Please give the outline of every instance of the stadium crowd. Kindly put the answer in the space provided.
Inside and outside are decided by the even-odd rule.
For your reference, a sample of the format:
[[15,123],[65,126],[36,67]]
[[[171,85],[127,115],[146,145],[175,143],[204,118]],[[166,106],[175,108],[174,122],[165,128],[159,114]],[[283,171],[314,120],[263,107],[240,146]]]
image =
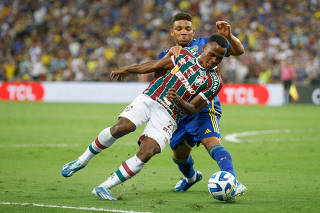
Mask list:
[[[109,73],[113,68],[139,63],[156,58],[158,53],[168,48],[171,39],[168,35],[171,16],[180,11],[189,12],[193,17],[193,22],[198,36],[207,36],[215,32],[215,21],[220,20],[227,20],[231,25],[233,34],[237,36],[246,48],[245,54],[239,57],[231,57],[222,64],[222,74],[225,82],[269,83],[281,82],[281,72],[289,69],[294,70],[296,84],[320,84],[320,5],[318,0],[288,0],[284,1],[272,0],[181,0],[97,0],[93,1],[87,0],[1,0],[0,5],[0,81],[110,81]],[[142,76],[128,76],[127,81],[149,81],[152,76],[144,75]]]

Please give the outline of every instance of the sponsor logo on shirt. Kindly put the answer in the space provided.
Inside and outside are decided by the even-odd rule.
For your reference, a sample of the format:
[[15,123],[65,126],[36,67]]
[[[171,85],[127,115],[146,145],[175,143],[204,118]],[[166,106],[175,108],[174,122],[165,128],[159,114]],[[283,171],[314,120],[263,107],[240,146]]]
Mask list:
[[211,91],[215,92],[218,88],[220,83],[219,82],[219,78],[217,76],[213,76],[213,79],[214,83],[211,89]]
[[205,83],[205,82],[207,78],[206,76],[197,76],[195,81],[195,85],[198,86],[199,86]]
[[125,109],[124,111],[127,112],[133,109],[133,106],[132,105],[128,105]]
[[193,45],[195,46],[191,46],[191,49],[195,51],[198,51],[199,47],[198,45]]
[[183,74],[179,71],[180,72],[175,73],[175,74],[181,82],[185,87],[187,91],[191,94],[195,94],[197,92],[194,90],[193,89]]

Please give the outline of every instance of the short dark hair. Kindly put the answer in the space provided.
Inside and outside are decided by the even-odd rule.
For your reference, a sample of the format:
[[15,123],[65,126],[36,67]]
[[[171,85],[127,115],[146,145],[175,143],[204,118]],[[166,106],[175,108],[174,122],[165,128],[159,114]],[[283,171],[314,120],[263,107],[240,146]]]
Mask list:
[[174,16],[172,20],[171,25],[173,25],[175,21],[184,20],[186,20],[192,22],[192,16],[190,14],[183,12],[179,12],[181,13],[178,13]]
[[223,48],[227,48],[228,46],[228,42],[226,38],[222,35],[218,34],[214,34],[210,36],[208,42],[216,42]]

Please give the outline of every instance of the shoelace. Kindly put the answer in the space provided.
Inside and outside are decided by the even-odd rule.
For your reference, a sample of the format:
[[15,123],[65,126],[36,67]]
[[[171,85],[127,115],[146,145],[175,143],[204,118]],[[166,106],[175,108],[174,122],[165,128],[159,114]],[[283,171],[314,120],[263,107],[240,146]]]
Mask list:
[[82,163],[79,161],[75,162],[75,163],[71,165],[69,169],[72,170],[70,169],[74,169],[80,166],[82,166]]

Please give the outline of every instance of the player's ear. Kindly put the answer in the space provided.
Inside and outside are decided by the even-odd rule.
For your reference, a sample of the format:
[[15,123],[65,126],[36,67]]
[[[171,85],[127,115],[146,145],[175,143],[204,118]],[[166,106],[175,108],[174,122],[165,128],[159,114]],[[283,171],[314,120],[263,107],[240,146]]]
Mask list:
[[193,38],[195,34],[195,29],[193,29]]
[[170,36],[173,37],[174,37],[174,32],[173,28],[171,29],[170,30]]
[[202,49],[202,53],[203,52],[206,50],[207,46],[207,44],[205,44]]

